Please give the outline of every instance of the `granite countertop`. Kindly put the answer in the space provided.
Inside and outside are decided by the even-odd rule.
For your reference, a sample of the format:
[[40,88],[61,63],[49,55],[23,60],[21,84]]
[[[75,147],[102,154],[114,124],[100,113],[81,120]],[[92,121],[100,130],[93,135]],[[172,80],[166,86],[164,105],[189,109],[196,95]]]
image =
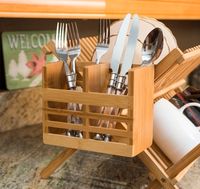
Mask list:
[[14,129],[23,127],[27,125],[32,125],[37,124],[42,122],[42,88],[40,87],[36,87],[34,88],[30,88],[17,90],[9,91],[0,91],[0,105],[1,103],[0,110],[0,132],[2,132]]
[[[46,180],[40,178],[40,172],[56,155],[62,151],[62,148],[43,144],[42,137],[42,128],[41,124],[39,124],[8,131],[0,134],[0,178],[0,188],[3,189],[76,189],[135,189],[144,189],[148,183],[148,170],[138,158],[128,158],[83,151],[78,151],[74,154],[53,174]],[[195,189],[200,188],[200,160],[198,159],[183,178],[179,184],[183,189]]]

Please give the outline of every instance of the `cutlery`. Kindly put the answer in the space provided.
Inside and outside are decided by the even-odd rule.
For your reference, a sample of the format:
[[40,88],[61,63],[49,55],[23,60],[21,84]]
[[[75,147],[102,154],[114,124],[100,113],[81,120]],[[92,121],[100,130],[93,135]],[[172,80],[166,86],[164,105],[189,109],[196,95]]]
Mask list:
[[[67,84],[67,86],[69,90],[75,90],[76,88],[76,77],[75,72],[71,71],[67,62],[68,55],[67,36],[68,30],[67,28],[67,24],[58,22],[57,24],[56,33],[56,42],[55,46],[58,57],[64,64],[66,76]],[[68,131],[65,133],[69,136],[77,136],[81,138],[82,138],[82,133],[80,132]],[[68,122],[76,122],[76,120],[74,116],[68,116],[67,119]],[[68,103],[67,108],[70,109],[75,109],[75,105],[72,103]]]
[[112,71],[108,87],[108,93],[112,93],[111,89],[115,88],[116,83],[118,74],[118,70],[119,68],[120,62],[124,48],[125,43],[125,39],[129,28],[129,25],[131,21],[131,14],[127,14],[120,28],[116,41],[115,45],[113,49],[113,53],[112,54],[110,67]]
[[[67,63],[68,54],[67,51],[67,24],[63,23],[59,23],[58,21],[56,31],[56,45],[55,43],[56,52],[58,56],[59,59],[64,63],[66,76],[70,75],[71,74],[70,71],[69,67]],[[72,83],[68,83],[69,89],[71,85],[71,84]]]
[[138,15],[134,14],[136,15],[133,16],[132,23],[130,31],[130,34],[128,40],[128,42],[126,48],[125,54],[122,61],[122,65],[121,68],[120,73],[117,78],[118,78],[116,84],[116,93],[117,91],[121,91],[125,88],[124,87],[126,80],[126,75],[128,72],[128,71],[132,66],[136,49],[137,40],[139,32],[139,19]]
[[[67,39],[68,51],[68,55],[70,59],[70,61],[71,69],[74,74],[74,81],[76,81],[76,70],[75,63],[76,65],[76,60],[80,54],[81,52],[80,43],[80,39],[78,29],[76,22],[69,22],[67,25],[68,32],[67,33]],[[73,109],[76,110],[76,109],[80,110],[80,108],[78,104],[73,104]],[[78,119],[76,116],[76,120],[72,121],[78,123],[82,122],[81,121],[79,117]],[[74,116],[73,117],[72,115],[73,119],[75,119]],[[75,88],[74,89],[75,91]]]
[[[57,24],[56,33],[56,42],[55,46],[58,57],[64,64],[66,76],[67,81],[68,89],[73,90],[75,86],[74,77],[74,73],[71,72],[69,66],[67,62],[68,54],[67,48],[68,50],[67,43],[67,24],[58,22]],[[71,108],[71,104],[70,105],[69,103],[68,108]],[[70,119],[69,116],[68,119]]]
[[162,51],[163,45],[163,33],[161,29],[159,28],[155,28],[147,35],[144,41],[142,48],[142,66],[144,66],[153,63],[160,55]]
[[[119,30],[119,31],[114,48],[113,47],[113,52],[112,54],[110,67],[112,71],[110,79],[107,90],[107,94],[112,94],[114,91],[117,78],[118,72],[118,70],[122,54],[124,49],[126,36],[129,28],[129,26],[131,19],[131,14],[127,14],[124,19]],[[94,138],[96,140],[103,140],[103,135],[97,133]],[[105,107],[102,107],[101,112],[102,113],[104,113],[105,109]],[[102,121],[99,121],[97,125],[98,126],[100,126]]]
[[[76,90],[76,60],[80,54],[81,52],[80,43],[80,39],[78,29],[76,22],[70,22],[66,25],[68,26],[67,28],[68,30],[67,35],[68,51],[68,55],[70,59],[70,63],[72,72],[74,77],[73,79],[75,83],[73,90]],[[83,138],[82,133],[81,131],[69,130],[67,132],[68,137],[69,136],[73,136]],[[71,123],[76,123],[80,124],[82,121],[79,117],[71,116]],[[73,111],[80,110],[80,106],[77,104],[71,103],[69,104],[72,104],[72,108],[71,109],[75,110]]]
[[110,20],[104,19],[100,19],[99,22],[99,29],[98,42],[96,46],[96,64],[99,64],[101,57],[108,51],[110,40]]
[[[127,87],[127,79],[126,75],[128,71],[131,67],[132,66],[132,62],[134,59],[135,52],[136,48],[137,39],[139,32],[139,19],[137,15],[134,15],[133,22],[131,29],[129,38],[126,51],[125,50],[125,55],[123,60],[121,70],[119,75],[118,78],[116,86],[116,94],[119,95],[127,93],[128,88]],[[145,66],[151,63],[158,58],[161,53],[163,45],[163,34],[160,28],[154,28],[147,36],[143,44],[142,51],[142,66]],[[120,110],[119,108],[115,108],[114,110],[113,108],[112,114],[116,115],[119,114]],[[110,136],[107,136],[106,141],[110,141]],[[117,122],[114,122],[112,127],[115,127],[116,123]],[[107,126],[108,128],[109,124],[108,122]]]
[[67,36],[68,48],[68,55],[71,61],[72,72],[75,73],[76,73],[76,69],[75,66],[77,57],[80,55],[81,50],[80,45],[80,41],[79,34],[76,22],[71,22],[67,24],[68,28]]
[[[136,48],[138,35],[139,33],[139,19],[138,15],[135,14],[132,20],[130,32],[127,45],[125,51],[124,58],[123,56],[122,64],[120,72],[117,76],[117,80],[115,86],[115,94],[117,95],[121,95],[127,87],[127,75],[128,71],[132,66],[135,55]],[[105,135],[104,140],[105,141],[109,141],[111,140],[111,136],[109,135]],[[115,109],[111,108],[110,110],[110,114],[113,110],[115,115],[120,110],[117,108]],[[109,127],[109,121],[107,121],[106,127]]]

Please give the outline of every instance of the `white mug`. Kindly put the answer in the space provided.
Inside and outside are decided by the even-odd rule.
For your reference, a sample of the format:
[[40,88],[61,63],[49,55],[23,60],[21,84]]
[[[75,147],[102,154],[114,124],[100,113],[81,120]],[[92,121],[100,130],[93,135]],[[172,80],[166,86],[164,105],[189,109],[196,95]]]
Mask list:
[[153,135],[155,143],[159,146],[159,147],[173,163],[176,163],[196,146],[200,143],[200,133],[197,128],[194,125],[183,113],[183,112],[187,107],[192,106],[196,106],[200,107],[200,104],[196,103],[189,103],[178,109],[170,102],[166,99],[162,98],[154,104],[154,128]]

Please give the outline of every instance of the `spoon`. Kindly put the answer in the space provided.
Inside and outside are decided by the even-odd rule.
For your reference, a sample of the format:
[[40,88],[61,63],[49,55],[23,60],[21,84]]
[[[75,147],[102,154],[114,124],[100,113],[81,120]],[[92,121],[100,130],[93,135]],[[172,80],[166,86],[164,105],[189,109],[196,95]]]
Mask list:
[[154,28],[146,37],[143,44],[142,49],[142,66],[144,66],[153,63],[160,55],[162,51],[163,47],[163,33],[161,29],[159,28]]

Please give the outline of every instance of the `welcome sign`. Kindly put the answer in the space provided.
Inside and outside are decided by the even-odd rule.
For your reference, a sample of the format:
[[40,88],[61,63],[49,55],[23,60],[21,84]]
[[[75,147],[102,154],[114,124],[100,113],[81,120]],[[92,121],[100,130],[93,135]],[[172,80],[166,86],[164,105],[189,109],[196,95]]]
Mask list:
[[3,32],[2,35],[4,64],[5,70],[6,85],[8,90],[14,89],[18,89],[22,88],[40,86],[42,81],[42,68],[45,62],[53,62],[57,59],[53,56],[48,55],[47,57],[43,54],[41,48],[51,40],[55,39],[55,31],[17,31],[15,32]]

